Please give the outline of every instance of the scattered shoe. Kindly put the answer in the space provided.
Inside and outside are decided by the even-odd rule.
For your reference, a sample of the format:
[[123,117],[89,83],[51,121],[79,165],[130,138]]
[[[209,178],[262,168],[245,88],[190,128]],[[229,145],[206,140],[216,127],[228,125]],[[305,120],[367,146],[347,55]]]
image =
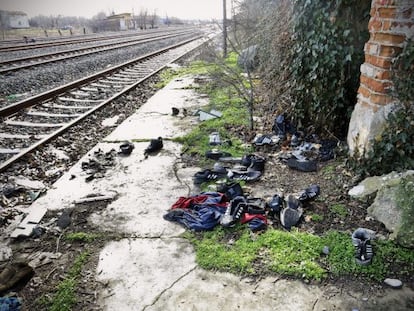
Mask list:
[[225,212],[225,213],[220,220],[220,224],[225,227],[230,227],[234,226],[237,221],[241,219],[242,216],[245,211],[244,209],[246,201],[246,198],[242,196],[238,196],[231,200],[230,202]]
[[317,197],[320,193],[320,188],[319,186],[315,184],[316,185],[312,185],[304,190],[300,195],[299,197],[299,201],[304,202],[311,200]]
[[272,136],[266,135],[261,135],[263,136],[256,137],[253,142],[256,146],[273,145],[274,143],[274,142],[271,137]]
[[213,146],[216,145],[220,145],[221,143],[221,141],[220,136],[218,132],[212,132],[209,136],[209,144]]
[[158,137],[157,139],[151,139],[149,144],[147,148],[145,149],[144,154],[146,158],[147,158],[149,154],[154,153],[162,149],[163,147],[163,142],[162,137]]
[[175,107],[172,107],[172,114],[173,116],[177,116],[179,113],[179,109]]
[[354,231],[351,237],[352,238],[352,242],[355,248],[355,261],[360,265],[367,265],[371,263],[373,255],[373,251],[372,246],[370,241],[371,239],[371,235],[367,229],[362,228],[358,228],[358,229]]
[[280,213],[280,220],[282,225],[285,229],[290,230],[292,226],[296,226],[299,222],[303,214],[303,209],[302,209],[300,201],[293,196],[294,195],[289,195],[287,199],[287,205]]
[[217,192],[224,193],[228,199],[232,200],[233,199],[238,196],[243,196],[243,192],[242,188],[238,182],[233,182],[229,183],[225,183],[221,184],[217,187]]
[[255,232],[265,230],[267,227],[266,221],[260,218],[253,218],[250,222],[249,220],[248,226],[252,232]]
[[266,213],[266,202],[260,198],[248,198],[246,203],[244,204],[246,205],[245,209],[249,214],[256,215],[258,214],[263,215]]
[[305,172],[312,172],[317,171],[317,162],[313,160],[303,159],[299,159],[292,157],[287,160],[287,164],[290,168]]
[[268,203],[270,211],[269,214],[274,218],[277,214],[278,216],[283,206],[283,199],[277,194],[275,194],[272,198],[270,202]]
[[133,143],[129,142],[124,142],[120,146],[119,145],[120,149],[119,153],[123,155],[130,155],[135,147]]
[[229,170],[227,175],[230,179],[235,180],[241,181],[252,182],[256,181],[261,177],[262,173],[259,171],[254,171],[240,172]]
[[214,150],[210,150],[205,153],[206,158],[215,160],[219,160],[221,158],[228,157],[232,157],[232,155],[230,153],[217,150],[218,149],[212,149]]
[[203,183],[208,182],[215,181],[223,178],[227,178],[227,172],[217,171],[206,169],[204,170],[196,173],[193,177],[193,181],[195,185],[199,185]]
[[266,162],[265,158],[257,155],[251,154],[246,154],[248,155],[244,155],[241,160],[241,164],[247,168],[247,170],[252,171],[258,171],[262,172],[264,171],[265,163]]

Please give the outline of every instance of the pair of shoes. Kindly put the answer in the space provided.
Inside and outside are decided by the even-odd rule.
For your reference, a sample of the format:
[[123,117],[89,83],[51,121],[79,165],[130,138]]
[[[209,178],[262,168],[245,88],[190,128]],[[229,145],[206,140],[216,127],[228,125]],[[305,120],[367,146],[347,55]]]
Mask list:
[[225,227],[230,227],[234,226],[237,221],[240,220],[242,215],[245,211],[244,209],[245,207],[246,198],[242,196],[238,196],[233,199],[230,202],[224,214],[221,218],[220,220],[220,224]]
[[355,261],[360,265],[367,265],[371,263],[373,255],[373,251],[372,246],[370,241],[371,237],[367,229],[362,228],[358,228],[358,229],[354,231],[351,237],[352,238],[352,242],[355,248]]
[[299,196],[299,201],[304,202],[311,200],[317,197],[320,193],[320,189],[319,185],[314,184],[304,190]]
[[292,157],[287,160],[287,164],[290,168],[305,172],[312,172],[317,171],[317,162],[313,160],[303,159],[298,159],[294,157]]
[[281,210],[280,215],[280,219],[282,226],[288,230],[292,229],[291,228],[291,227],[296,226],[299,222],[303,214],[303,210],[301,206],[301,202],[292,195],[289,195],[287,199],[287,206]]
[[243,192],[242,188],[238,182],[233,182],[229,183],[225,183],[221,184],[217,187],[217,192],[224,193],[228,199],[232,200],[233,199],[238,196],[243,196]]

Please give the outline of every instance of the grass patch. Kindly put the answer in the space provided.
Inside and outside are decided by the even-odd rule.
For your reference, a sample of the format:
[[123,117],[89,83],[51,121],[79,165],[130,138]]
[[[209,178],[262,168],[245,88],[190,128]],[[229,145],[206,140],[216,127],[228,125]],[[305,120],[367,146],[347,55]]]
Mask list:
[[76,241],[80,242],[84,242],[89,243],[100,237],[100,235],[96,234],[87,233],[83,232],[77,232],[73,233],[69,233],[65,235],[65,239],[72,242]]
[[[251,238],[247,228],[241,225],[234,228],[228,229],[220,227],[210,232],[195,234],[188,232],[184,236],[192,241],[195,246],[197,263],[204,269],[223,271],[246,275],[253,275],[258,272],[275,273],[298,278],[313,280],[320,280],[325,278],[330,274],[336,276],[345,276],[366,277],[376,281],[381,281],[391,273],[403,277],[409,277],[414,270],[414,251],[402,248],[391,241],[373,241],[374,255],[372,263],[367,266],[358,265],[355,261],[354,252],[350,234],[336,231],[331,231],[323,236],[318,236],[293,230],[291,232],[269,229],[255,239]],[[329,255],[322,255],[323,246],[328,246],[330,250]],[[236,236],[238,237],[234,242],[228,241]]]
[[78,283],[78,279],[82,270],[83,265],[85,264],[89,256],[89,252],[83,252],[76,258],[71,268],[68,272],[64,280],[57,286],[57,290],[51,301],[47,304],[50,306],[49,311],[70,311],[76,302],[76,288]]
[[342,219],[345,219],[348,215],[348,211],[345,205],[343,204],[332,204],[334,205],[330,205],[329,208],[330,212],[335,215]]
[[314,213],[314,214],[311,215],[311,217],[312,221],[317,222],[322,222],[324,220],[324,216],[319,214]]

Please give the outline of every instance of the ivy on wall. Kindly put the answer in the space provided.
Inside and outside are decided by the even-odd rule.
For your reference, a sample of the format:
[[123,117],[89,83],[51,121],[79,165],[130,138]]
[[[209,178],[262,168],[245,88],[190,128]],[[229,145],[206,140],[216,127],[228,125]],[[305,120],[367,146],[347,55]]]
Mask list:
[[337,1],[315,0],[296,0],[294,4],[294,27],[293,34],[294,38],[291,71],[293,79],[292,88],[293,107],[292,111],[298,124],[304,126],[313,125],[320,134],[333,133],[341,138],[345,137],[351,112],[356,102],[357,91],[359,84],[360,66],[363,62],[363,47],[368,38],[367,24],[369,16],[370,1],[350,0]]

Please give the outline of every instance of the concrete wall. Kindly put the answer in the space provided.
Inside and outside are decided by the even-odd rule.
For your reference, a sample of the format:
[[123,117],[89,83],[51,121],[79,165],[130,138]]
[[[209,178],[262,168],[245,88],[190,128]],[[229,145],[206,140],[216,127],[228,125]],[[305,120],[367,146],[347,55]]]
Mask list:
[[365,45],[365,62],[361,67],[360,86],[358,92],[358,100],[351,117],[347,138],[351,155],[358,151],[362,154],[363,152],[371,147],[370,141],[382,131],[384,127],[386,117],[396,103],[396,101],[389,94],[389,90],[392,86],[391,75],[391,68],[393,59],[399,55],[408,39],[414,39],[414,0],[372,0],[369,25],[370,39]]

